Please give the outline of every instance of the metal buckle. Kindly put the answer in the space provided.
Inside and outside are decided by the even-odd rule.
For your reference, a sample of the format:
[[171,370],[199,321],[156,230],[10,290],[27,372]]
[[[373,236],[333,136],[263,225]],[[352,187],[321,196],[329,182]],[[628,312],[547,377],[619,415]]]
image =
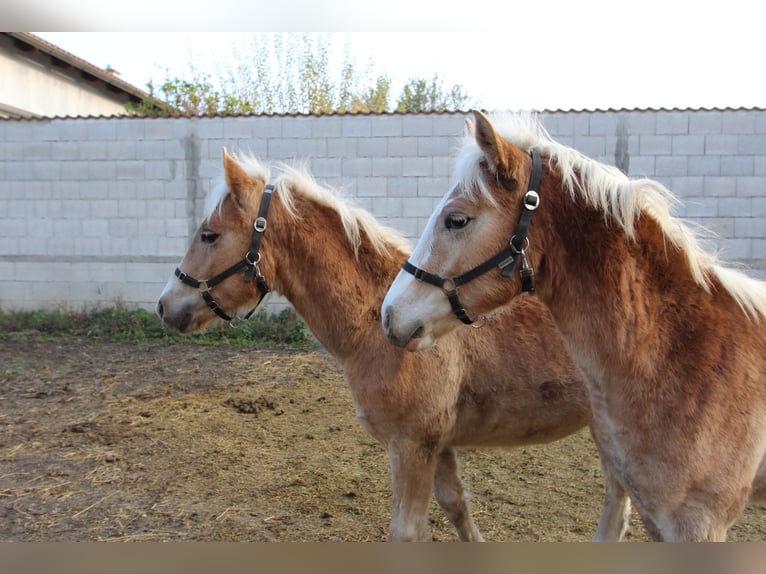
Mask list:
[[265,218],[263,217],[259,217],[254,221],[253,226],[256,232],[263,233],[265,230],[267,226],[267,222]]
[[523,201],[525,208],[529,210],[529,211],[533,211],[539,207],[540,202],[540,198],[538,193],[533,190],[529,190],[525,195]]

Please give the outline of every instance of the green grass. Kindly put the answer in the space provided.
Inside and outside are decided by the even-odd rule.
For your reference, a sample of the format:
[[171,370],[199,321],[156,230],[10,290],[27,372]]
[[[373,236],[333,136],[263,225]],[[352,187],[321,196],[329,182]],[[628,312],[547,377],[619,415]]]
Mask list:
[[314,346],[318,345],[302,320],[291,308],[274,315],[268,315],[261,310],[248,320],[235,324],[217,325],[200,334],[182,335],[166,328],[154,314],[143,310],[129,310],[120,305],[114,307],[81,311],[61,310],[0,312],[0,337],[10,335],[36,337],[75,336],[131,342],[160,341],[170,342],[179,341],[210,345],[226,343],[253,346]]

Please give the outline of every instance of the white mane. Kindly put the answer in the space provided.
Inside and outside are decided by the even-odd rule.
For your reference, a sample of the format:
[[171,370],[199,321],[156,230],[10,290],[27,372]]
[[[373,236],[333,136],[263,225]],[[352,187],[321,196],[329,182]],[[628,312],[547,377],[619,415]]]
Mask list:
[[[536,149],[543,155],[549,157],[549,164],[558,166],[564,186],[572,196],[579,195],[591,206],[602,211],[605,221],[617,223],[629,238],[635,238],[635,223],[642,214],[650,215],[658,222],[667,240],[686,255],[694,280],[706,290],[710,290],[710,275],[715,276],[751,318],[766,317],[766,285],[736,270],[722,267],[715,255],[702,249],[697,235],[690,225],[671,214],[670,206],[678,201],[668,189],[658,182],[650,179],[630,179],[615,167],[598,162],[573,149],[556,142],[552,139],[535,113],[495,114],[491,120],[499,134],[505,139],[525,151]],[[473,189],[493,201],[479,165],[482,153],[473,137],[468,136],[456,163],[455,180],[463,182],[465,191]]]
[[[297,167],[279,163],[276,168],[283,173],[276,179],[275,188],[281,202],[293,219],[299,220],[300,216],[295,207],[295,197],[301,195],[332,209],[339,215],[345,234],[356,255],[362,242],[362,232],[366,235],[372,246],[377,252],[387,254],[391,245],[407,253],[411,252],[411,245],[398,231],[382,225],[366,210],[352,206],[342,197],[339,191],[319,185],[305,166]],[[270,178],[270,169],[254,157],[248,155],[237,159],[245,171],[251,176],[266,184]],[[206,204],[206,214],[211,214],[219,206],[229,191],[225,183],[212,190]]]

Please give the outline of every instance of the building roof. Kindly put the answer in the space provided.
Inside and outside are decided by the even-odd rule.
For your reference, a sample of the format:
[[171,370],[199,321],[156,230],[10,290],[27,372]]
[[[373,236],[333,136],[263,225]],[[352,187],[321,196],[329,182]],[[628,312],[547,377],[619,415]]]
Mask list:
[[101,85],[104,90],[119,94],[134,103],[139,103],[145,100],[155,100],[152,96],[143,90],[121,79],[114,70],[101,68],[29,32],[0,32],[0,35],[8,37],[12,40],[13,46],[21,52],[33,57],[42,55],[48,57],[53,65],[63,71],[77,74],[81,78]]

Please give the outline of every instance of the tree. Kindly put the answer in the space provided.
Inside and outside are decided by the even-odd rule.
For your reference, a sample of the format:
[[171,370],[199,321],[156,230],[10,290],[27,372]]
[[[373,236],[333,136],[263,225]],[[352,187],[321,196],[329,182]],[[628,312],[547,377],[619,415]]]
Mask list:
[[396,112],[409,112],[461,110],[471,107],[471,98],[464,91],[462,86],[457,84],[452,87],[449,92],[445,92],[442,79],[441,81],[436,73],[430,81],[420,78],[411,78],[404,87],[397,103]]
[[202,76],[191,81],[178,78],[167,78],[157,91],[151,81],[147,85],[150,97],[137,105],[127,104],[128,111],[140,116],[177,115],[200,115],[218,113],[226,113],[226,110],[243,110],[246,106],[244,102],[233,101],[232,98],[215,89],[208,76]]
[[[346,38],[339,67],[334,65],[332,37],[326,34],[304,34],[256,34],[249,37],[249,43],[233,48],[234,65],[218,65],[216,79],[191,67],[191,79],[171,78],[166,70],[166,80],[157,88],[150,82],[147,86],[151,98],[139,105],[129,107],[129,111],[138,115],[161,115],[169,113],[185,115],[302,113],[306,114],[383,112],[390,110],[391,80],[387,75],[373,75],[371,62],[362,69],[351,56],[351,46]],[[458,109],[469,99],[457,85],[446,95],[435,75],[430,85],[424,80],[409,80],[414,87],[420,81],[429,98],[419,99],[419,92],[403,94],[395,109],[403,111]]]

